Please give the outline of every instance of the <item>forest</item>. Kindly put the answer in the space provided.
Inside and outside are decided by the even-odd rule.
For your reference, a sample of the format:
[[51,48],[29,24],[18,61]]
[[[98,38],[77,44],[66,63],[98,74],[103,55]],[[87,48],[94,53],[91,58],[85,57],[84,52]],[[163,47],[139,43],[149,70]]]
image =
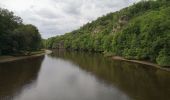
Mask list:
[[20,54],[24,54],[26,52],[30,52],[40,50],[42,47],[42,43],[41,36],[36,26],[29,24],[23,24],[22,19],[14,14],[14,13],[6,9],[0,8],[0,55],[9,55]]
[[[144,0],[130,6],[119,11],[113,12],[98,18],[98,19],[84,25],[78,29],[66,34],[50,38],[46,40],[46,47],[50,49],[67,49],[87,51],[104,53],[104,55],[111,56],[120,56],[129,59],[142,60],[152,62],[162,66],[170,66],[170,0],[152,0],[146,1]],[[17,25],[21,22],[19,19],[16,23]]]

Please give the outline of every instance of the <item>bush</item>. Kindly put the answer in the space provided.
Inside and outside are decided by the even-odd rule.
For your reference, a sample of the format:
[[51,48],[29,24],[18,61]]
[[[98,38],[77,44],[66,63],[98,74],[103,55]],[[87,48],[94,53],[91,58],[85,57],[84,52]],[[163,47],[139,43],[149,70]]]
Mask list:
[[167,50],[163,49],[159,52],[159,55],[156,59],[157,63],[162,66],[170,66],[170,54],[166,54],[168,53]]

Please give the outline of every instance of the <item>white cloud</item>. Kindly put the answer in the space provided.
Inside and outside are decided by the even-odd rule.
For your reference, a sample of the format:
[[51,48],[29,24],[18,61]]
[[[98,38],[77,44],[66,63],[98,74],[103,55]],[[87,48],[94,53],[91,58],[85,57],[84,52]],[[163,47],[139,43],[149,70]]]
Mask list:
[[132,4],[140,0],[0,0],[0,7],[6,8],[13,11],[15,14],[23,18],[24,23],[31,24],[37,26],[43,38],[47,38],[53,36],[66,33],[76,29],[88,22],[94,20],[98,17],[110,12],[113,12],[119,10]]

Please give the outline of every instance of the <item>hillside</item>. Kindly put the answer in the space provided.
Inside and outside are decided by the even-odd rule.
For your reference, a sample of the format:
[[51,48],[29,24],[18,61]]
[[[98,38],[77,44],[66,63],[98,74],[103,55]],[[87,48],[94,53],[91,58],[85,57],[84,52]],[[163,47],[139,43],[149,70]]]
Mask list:
[[50,38],[46,41],[46,46],[51,49],[60,48],[79,50],[98,52],[103,52],[107,55],[120,56],[124,57],[128,59],[144,60],[156,63],[162,66],[170,66],[170,0],[159,0],[149,1],[142,1],[129,7],[128,7],[116,12],[107,14],[107,15],[101,17],[94,21],[83,26],[79,29],[69,33],[63,35]]

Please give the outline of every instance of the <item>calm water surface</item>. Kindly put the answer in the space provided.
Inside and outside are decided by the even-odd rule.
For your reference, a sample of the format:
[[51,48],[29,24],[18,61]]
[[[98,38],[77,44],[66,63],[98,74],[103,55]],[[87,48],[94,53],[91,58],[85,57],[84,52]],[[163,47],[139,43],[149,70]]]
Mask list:
[[0,64],[0,100],[170,100],[170,72],[163,71],[149,66],[138,64],[131,63],[120,61],[114,61],[108,58],[104,58],[102,55],[98,54],[78,52],[54,51],[52,54],[34,58],[18,61],[7,63]]

